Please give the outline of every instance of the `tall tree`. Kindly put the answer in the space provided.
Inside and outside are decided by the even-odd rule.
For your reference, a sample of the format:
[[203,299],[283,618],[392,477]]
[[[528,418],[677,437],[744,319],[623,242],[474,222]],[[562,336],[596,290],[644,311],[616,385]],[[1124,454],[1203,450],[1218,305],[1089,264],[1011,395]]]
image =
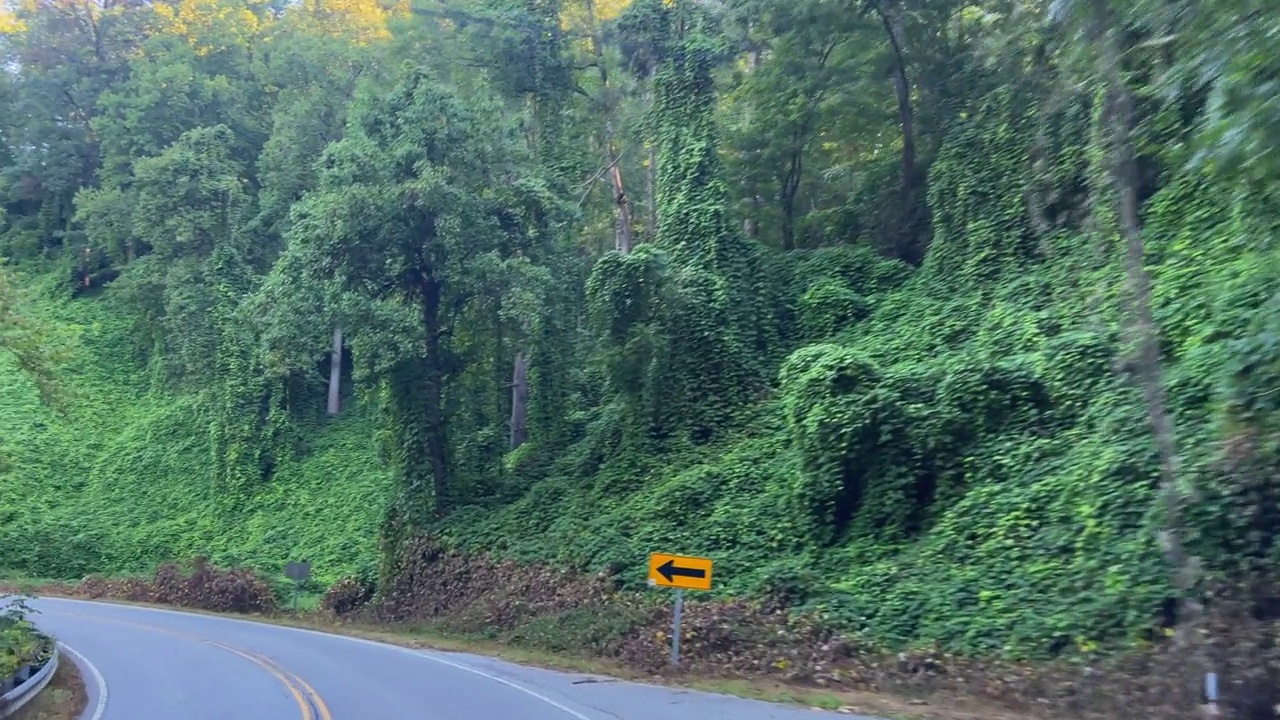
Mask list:
[[332,274],[349,291],[375,302],[392,302],[413,315],[415,341],[384,361],[390,401],[399,426],[401,470],[411,514],[446,511],[451,496],[450,409],[445,400],[452,379],[465,369],[457,352],[462,334],[479,330],[458,323],[486,297],[487,287],[476,272],[498,271],[520,261],[519,253],[528,245],[530,215],[541,205],[539,184],[529,170],[514,126],[496,123],[496,106],[464,103],[417,65],[407,64],[392,92],[382,96],[365,95],[354,107],[346,136],[325,151],[318,191],[307,195],[295,209],[288,252],[311,259],[312,272]]

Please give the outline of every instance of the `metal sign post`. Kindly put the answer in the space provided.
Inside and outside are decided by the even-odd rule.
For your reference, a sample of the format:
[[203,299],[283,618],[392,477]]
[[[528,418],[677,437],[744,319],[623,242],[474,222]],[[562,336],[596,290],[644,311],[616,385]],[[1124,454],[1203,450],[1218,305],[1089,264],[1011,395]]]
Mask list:
[[672,669],[677,669],[679,665],[682,614],[683,606],[683,589],[677,588],[675,592],[675,599],[673,621],[671,655],[671,665]]
[[286,564],[285,575],[294,581],[293,604],[293,609],[295,616],[298,612],[299,606],[300,585],[309,578],[311,569],[309,561],[304,560],[302,561],[291,561]]
[[706,591],[711,589],[713,562],[710,558],[653,553],[649,560],[648,581],[650,585],[674,588],[676,592],[673,616],[670,662],[672,669],[678,669],[680,657],[680,645],[683,608],[683,593],[685,589]]

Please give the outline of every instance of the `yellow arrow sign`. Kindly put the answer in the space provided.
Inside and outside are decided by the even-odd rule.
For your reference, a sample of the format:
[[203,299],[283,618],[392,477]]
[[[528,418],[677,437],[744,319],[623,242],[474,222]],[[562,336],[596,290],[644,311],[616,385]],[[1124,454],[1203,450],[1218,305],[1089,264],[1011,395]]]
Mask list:
[[706,558],[675,555],[660,553],[652,553],[649,559],[648,578],[651,583],[661,586],[683,589],[707,591],[711,589],[713,560]]

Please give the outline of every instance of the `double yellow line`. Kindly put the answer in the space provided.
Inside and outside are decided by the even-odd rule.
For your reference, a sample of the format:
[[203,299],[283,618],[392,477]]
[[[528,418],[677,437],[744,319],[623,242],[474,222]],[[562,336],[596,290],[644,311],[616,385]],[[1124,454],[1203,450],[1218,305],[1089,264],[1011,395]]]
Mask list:
[[209,644],[241,656],[257,664],[282,683],[295,700],[301,711],[303,720],[317,720],[317,712],[320,720],[333,720],[329,709],[314,688],[299,677],[285,670],[263,656],[214,641],[203,640]]
[[333,716],[323,700],[313,687],[296,675],[285,670],[265,656],[247,650],[197,636],[185,633],[122,619],[62,611],[43,611],[55,614],[67,615],[100,621],[106,621],[170,635],[192,641],[205,643],[240,656],[256,664],[279,681],[293,698],[299,707],[303,720],[333,720]]

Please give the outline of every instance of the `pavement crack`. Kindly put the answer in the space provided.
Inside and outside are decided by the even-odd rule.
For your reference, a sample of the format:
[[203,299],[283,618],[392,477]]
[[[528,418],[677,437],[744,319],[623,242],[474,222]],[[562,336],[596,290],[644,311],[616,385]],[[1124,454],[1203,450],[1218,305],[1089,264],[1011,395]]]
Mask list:
[[609,710],[592,705],[592,704],[579,701],[582,706],[589,708],[595,712],[615,718],[618,720],[626,720],[622,716]]

